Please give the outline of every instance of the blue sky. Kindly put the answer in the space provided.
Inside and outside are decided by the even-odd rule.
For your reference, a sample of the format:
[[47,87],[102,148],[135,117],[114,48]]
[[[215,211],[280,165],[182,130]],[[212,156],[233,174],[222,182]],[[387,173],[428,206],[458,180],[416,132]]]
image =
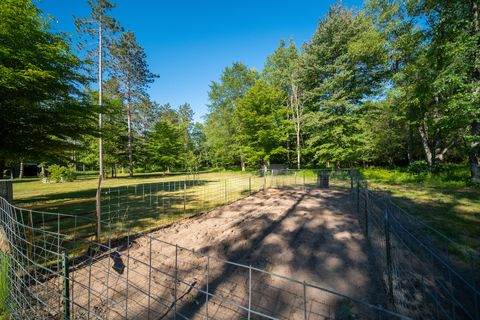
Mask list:
[[[253,68],[261,71],[266,57],[274,51],[281,39],[293,38],[298,45],[309,40],[315,31],[318,21],[335,1],[280,0],[276,1],[219,1],[207,0],[203,1],[125,0],[116,0],[117,6],[111,13],[122,25],[127,30],[132,30],[136,35],[139,42],[145,49],[151,70],[161,76],[151,87],[149,91],[151,98],[162,104],[168,102],[175,106],[189,102],[195,113],[195,120],[199,122],[207,111],[209,83],[217,81],[223,69],[235,61],[240,61]],[[39,0],[36,5],[43,11],[55,17],[58,22],[52,26],[56,29],[75,35],[73,16],[82,17],[88,15],[89,9],[85,0]],[[344,0],[343,5],[361,7],[362,0]]]

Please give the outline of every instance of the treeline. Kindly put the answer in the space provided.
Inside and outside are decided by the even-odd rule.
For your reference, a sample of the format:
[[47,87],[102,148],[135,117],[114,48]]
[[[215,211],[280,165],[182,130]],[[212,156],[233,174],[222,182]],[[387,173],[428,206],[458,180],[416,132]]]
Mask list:
[[424,162],[427,169],[436,171],[445,161],[469,163],[473,182],[479,182],[480,132],[479,126],[480,108],[480,24],[477,0],[454,1],[442,0],[371,0],[365,2],[364,9],[357,11],[335,4],[320,21],[312,39],[298,49],[292,40],[287,44],[283,40],[273,54],[268,57],[263,70],[258,72],[240,63],[235,63],[224,70],[220,80],[211,84],[209,95],[211,103],[205,126],[205,133],[209,159],[213,165],[252,167],[270,163],[286,163],[292,166],[317,166],[402,165]]
[[148,86],[159,76],[150,71],[144,51],[132,31],[125,31],[112,15],[114,4],[107,0],[88,1],[91,8],[89,16],[75,19],[80,47],[80,56],[74,55],[73,44],[64,34],[52,32],[47,19],[30,0],[1,0],[0,8],[0,105],[2,117],[0,151],[0,176],[9,164],[30,161],[53,163],[68,163],[114,175],[121,169],[126,171],[191,170],[207,167],[255,169],[263,165],[281,163],[293,167],[312,166],[345,167],[363,165],[425,165],[426,169],[436,171],[446,162],[466,163],[471,167],[472,181],[480,182],[479,162],[480,158],[480,24],[477,1],[419,0],[368,0],[362,10],[352,10],[337,3],[320,20],[312,39],[298,48],[293,40],[280,42],[279,46],[266,60],[263,70],[258,71],[238,62],[225,68],[219,80],[211,83],[209,93],[209,111],[203,124],[193,123],[193,112],[188,103],[175,108],[152,101],[147,93]]
[[159,76],[150,71],[145,52],[132,31],[126,31],[112,15],[115,4],[107,0],[88,1],[91,10],[89,16],[74,18],[77,33],[74,41],[66,34],[54,32],[49,23],[52,19],[40,11],[31,0],[1,0],[0,5],[0,107],[2,117],[0,149],[0,178],[14,167],[19,165],[21,177],[24,162],[34,162],[43,168],[54,163],[68,165],[77,169],[99,170],[102,174],[115,176],[119,170],[128,172],[132,176],[134,171],[198,170],[205,153],[200,146],[202,137],[202,125],[193,123],[193,111],[188,103],[174,108],[167,104],[162,106],[151,100],[147,93],[148,86]]

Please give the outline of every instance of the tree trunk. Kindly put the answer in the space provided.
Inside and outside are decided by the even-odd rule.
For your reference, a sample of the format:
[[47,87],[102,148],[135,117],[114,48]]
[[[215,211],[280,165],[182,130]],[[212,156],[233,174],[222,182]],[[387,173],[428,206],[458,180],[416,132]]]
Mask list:
[[297,161],[297,169],[301,169],[301,153],[300,136],[300,129],[298,125],[298,129],[296,131],[296,143]]
[[[471,149],[469,158],[470,162],[471,180],[474,183],[480,183],[480,153],[479,151],[480,147],[480,143],[475,141],[471,143]],[[471,126],[471,134],[473,138],[480,138],[480,122],[474,121]]]
[[[474,114],[470,131],[473,141],[471,142],[469,159],[470,161],[471,181],[474,183],[480,183],[480,124],[478,120]],[[474,34],[480,34],[480,25],[478,3],[474,0],[472,3],[472,14],[474,29]],[[480,79],[480,66],[478,54],[478,50],[480,47],[480,38],[477,42],[477,48],[476,53],[474,59],[475,66],[473,72],[473,82],[477,84]],[[474,89],[474,95],[477,99],[480,94],[480,87],[477,85]]]
[[293,77],[292,79],[291,85],[292,97],[291,102],[294,107],[293,117],[295,118],[294,121],[296,136],[296,142],[297,164],[297,168],[300,169],[301,167],[301,123],[303,115],[303,103],[301,100],[299,91],[298,87],[294,82]]
[[424,127],[420,125],[419,124],[418,128],[420,135],[423,148],[425,153],[426,159],[430,167],[432,167],[434,159],[433,158],[433,154],[428,143],[428,139],[426,131]]
[[5,163],[5,159],[1,158],[0,159],[0,179],[4,179]]
[[132,142],[132,138],[131,121],[132,123],[131,114],[131,90],[130,83],[128,83],[127,86],[127,112],[128,132],[128,147],[129,167],[129,176],[132,177],[133,175],[133,159]]
[[412,106],[409,106],[408,109],[408,135],[407,148],[407,152],[408,162],[410,166],[413,162],[413,126],[410,122],[413,117],[413,110]]
[[240,159],[241,165],[241,169],[243,173],[246,169],[244,156],[242,155]]
[[24,175],[24,164],[23,160],[24,159],[20,160],[19,171],[19,179],[22,179]]
[[[102,72],[103,74],[102,65],[103,40],[102,37],[102,19],[100,18],[99,22],[98,33],[99,37],[98,46],[98,78],[99,92],[98,103],[101,108],[102,105]],[[103,145],[102,132],[101,132],[103,124],[101,110],[99,116],[99,128],[100,132],[99,143],[99,176],[103,176],[104,171],[103,160]]]

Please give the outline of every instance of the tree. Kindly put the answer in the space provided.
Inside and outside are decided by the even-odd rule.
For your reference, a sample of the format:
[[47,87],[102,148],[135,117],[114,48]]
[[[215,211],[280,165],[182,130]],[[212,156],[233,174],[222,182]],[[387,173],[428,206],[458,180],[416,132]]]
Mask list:
[[281,161],[285,158],[287,151],[283,145],[286,139],[285,130],[286,120],[285,94],[274,86],[270,85],[263,80],[258,80],[253,87],[249,89],[243,98],[239,99],[234,114],[235,123],[238,129],[238,142],[241,151],[245,158],[245,162],[252,165],[269,164],[271,160]]
[[184,170],[188,170],[190,166],[189,163],[189,159],[191,159],[192,154],[191,150],[193,147],[191,136],[193,116],[194,112],[188,103],[186,103],[178,107],[178,128],[183,147],[183,153],[182,151],[183,156]]
[[212,161],[217,165],[221,165],[226,166],[234,164],[239,158],[244,170],[244,158],[235,144],[235,128],[232,117],[237,100],[241,98],[259,77],[258,72],[242,64],[237,62],[230,67],[226,67],[222,74],[219,82],[211,82],[209,94],[208,92],[210,102],[209,106],[209,112],[206,118],[206,125],[205,132],[208,145],[211,151]]
[[150,72],[146,59],[146,55],[143,48],[139,45],[133,32],[129,31],[122,34],[117,42],[112,46],[111,50],[113,66],[112,70],[121,85],[121,91],[126,104],[127,116],[128,138],[129,176],[133,176],[132,122],[132,114],[135,103],[144,99],[147,95],[146,90],[151,82],[152,83],[157,76]]
[[382,35],[375,29],[372,21],[361,12],[356,14],[352,11],[337,5],[332,7],[325,18],[321,20],[311,42],[306,45],[300,59],[299,65],[301,70],[299,76],[302,87],[305,88],[304,102],[307,113],[306,120],[307,151],[315,161],[327,164],[331,161],[337,165],[346,164],[354,164],[361,148],[361,129],[358,122],[359,115],[358,110],[364,100],[376,94],[385,75],[384,50],[384,41]]
[[[263,75],[268,82],[282,89],[288,95],[287,112],[287,118],[291,120],[295,129],[295,138],[297,159],[296,160],[298,169],[301,169],[301,139],[303,123],[303,115],[304,107],[302,90],[299,86],[298,71],[298,60],[299,56],[293,40],[290,40],[289,47],[285,47],[285,43],[282,39],[279,46],[273,54],[268,57],[263,71]],[[287,130],[287,154],[289,159],[289,130]]]
[[177,125],[167,118],[161,118],[155,125],[152,132],[149,135],[147,146],[150,156],[150,160],[155,169],[158,168],[162,170],[170,171],[174,167],[181,163],[179,159],[182,151],[183,147],[179,131]]
[[72,53],[70,45],[63,34],[52,33],[48,20],[29,0],[2,0],[0,5],[0,112],[2,119],[0,130],[0,179],[3,175],[6,161],[21,158],[44,160],[59,157],[65,158],[65,150],[71,148],[73,142],[84,134],[95,134],[96,130],[90,125],[94,110],[89,99],[80,89],[87,84],[87,78],[82,75],[83,62]]
[[[83,43],[86,44],[89,39],[98,39],[98,44],[96,49],[89,52],[90,58],[95,57],[94,60],[96,61],[98,80],[98,104],[101,108],[103,101],[103,83],[104,59],[108,59],[108,48],[111,44],[113,40],[113,35],[121,29],[118,22],[107,13],[114,8],[114,4],[108,0],[88,0],[87,4],[91,7],[90,16],[87,18],[75,18],[75,23],[78,33],[88,39]],[[103,163],[103,142],[101,134],[99,140],[99,168],[100,176],[102,176],[104,172]],[[102,112],[99,113],[98,125],[100,132],[102,129]]]
[[[455,145],[459,141],[457,137],[462,137],[468,150],[468,159],[470,166],[472,183],[480,183],[480,110],[479,106],[480,100],[480,23],[478,0],[460,1],[446,1],[418,0],[413,13],[428,21],[427,27],[425,31],[426,38],[430,40],[427,46],[427,53],[428,61],[432,63],[433,75],[431,79],[431,89],[433,100],[431,104],[431,113],[441,113],[437,120],[444,132],[452,137],[445,148]],[[444,136],[440,136],[440,141],[445,140]]]

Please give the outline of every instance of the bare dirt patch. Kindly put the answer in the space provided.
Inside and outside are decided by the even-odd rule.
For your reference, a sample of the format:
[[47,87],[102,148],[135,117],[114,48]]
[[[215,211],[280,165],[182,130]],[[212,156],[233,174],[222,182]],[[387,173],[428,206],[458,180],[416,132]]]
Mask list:
[[[250,304],[252,311],[251,319],[265,319],[254,312],[262,313],[278,319],[304,319],[306,309],[308,319],[332,317],[349,318],[355,313],[368,314],[369,310],[361,310],[345,300],[324,291],[301,285],[305,281],[374,304],[383,304],[383,288],[380,275],[377,276],[368,255],[366,242],[351,204],[350,194],[342,190],[303,190],[302,189],[270,189],[196,217],[180,221],[169,227],[138,238],[111,254],[79,268],[70,275],[74,280],[72,286],[73,318],[144,319],[173,319],[175,311],[178,318],[205,319],[208,311],[208,319],[241,319],[249,315],[246,309]],[[226,260],[255,267],[251,269],[221,261]],[[299,281],[293,282],[269,273],[281,275]],[[178,244],[178,248],[168,243]]]

